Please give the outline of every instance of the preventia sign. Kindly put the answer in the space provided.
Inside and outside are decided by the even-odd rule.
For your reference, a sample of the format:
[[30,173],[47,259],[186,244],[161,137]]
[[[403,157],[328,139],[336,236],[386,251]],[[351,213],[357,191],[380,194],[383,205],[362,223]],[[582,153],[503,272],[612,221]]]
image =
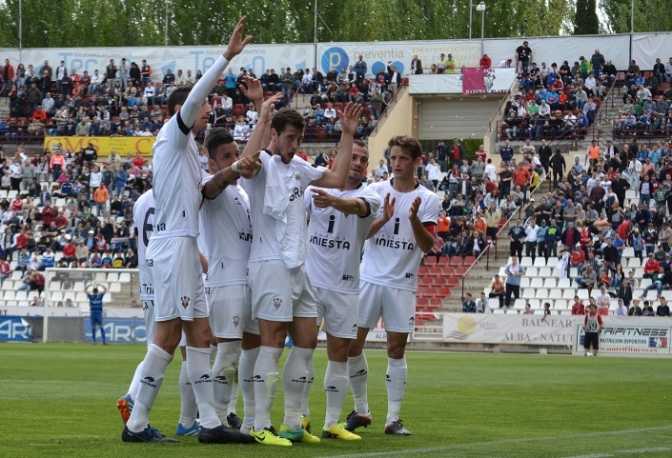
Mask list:
[[[599,336],[599,356],[608,356],[667,357],[672,357],[672,348],[670,344],[670,336],[672,332],[672,319],[660,317],[656,318],[640,317],[603,317],[604,323],[602,331]],[[582,322],[577,322],[574,331],[574,338],[573,355],[584,355],[583,345],[585,335]]]

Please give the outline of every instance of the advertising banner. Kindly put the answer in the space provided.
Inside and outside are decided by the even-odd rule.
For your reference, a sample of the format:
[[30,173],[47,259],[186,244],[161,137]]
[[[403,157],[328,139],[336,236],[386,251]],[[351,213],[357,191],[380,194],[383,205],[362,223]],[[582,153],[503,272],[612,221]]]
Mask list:
[[27,321],[20,317],[4,316],[0,318],[0,341],[30,342],[32,338],[32,327]]
[[52,149],[52,147],[60,143],[63,150],[71,150],[75,152],[87,147],[89,143],[92,143],[97,152],[98,156],[103,158],[109,156],[111,151],[114,149],[119,157],[124,158],[130,152],[135,157],[136,153],[140,152],[143,157],[151,157],[152,149],[157,137],[79,137],[55,136],[53,137],[45,137],[44,142],[44,149]]
[[462,75],[462,94],[467,96],[472,95],[478,95],[494,93],[506,93],[511,87],[517,77],[515,70],[510,68],[504,69],[491,68],[487,69],[481,68],[464,68]]
[[444,342],[461,343],[492,344],[507,344],[553,346],[570,346],[572,342],[572,337],[574,317],[550,316],[544,320],[542,315],[509,315],[445,313],[443,320],[443,338]]
[[[670,344],[670,336],[672,332],[672,319],[661,317],[654,318],[646,317],[603,317],[604,322],[602,331],[599,336],[599,356],[606,356],[664,357],[672,357],[672,348]],[[574,331],[573,355],[584,356],[584,342],[585,334],[582,321],[576,321]]]
[[633,35],[632,50],[632,58],[640,68],[642,70],[648,70],[653,69],[657,58],[660,58],[663,65],[667,63],[670,56],[670,43],[672,43],[672,32],[659,32],[661,33],[639,34]]
[[[78,48],[35,48],[22,50],[20,58],[18,49],[5,50],[4,54],[14,66],[21,62],[28,68],[28,64],[33,65],[37,74],[47,60],[54,70],[63,61],[68,72],[74,69],[80,75],[86,70],[91,76],[97,68],[102,75],[111,58],[119,66],[122,58],[126,58],[128,66],[134,61],[140,68],[144,58],[152,69],[152,79],[161,81],[169,68],[175,75],[179,68],[186,75],[190,69],[193,78],[198,70],[205,73],[221,55],[225,48],[224,46],[184,46],[180,47]],[[258,77],[268,69],[275,69],[276,73],[280,73],[280,69],[288,67],[293,69],[313,67],[313,45],[297,44],[288,45],[282,44],[251,44],[238,56],[233,59],[229,66],[236,74],[241,67],[253,70]]]
[[[113,318],[111,319],[107,317],[103,319],[107,342],[124,343],[146,343],[147,337],[145,324],[143,318],[130,318],[126,319],[120,318]],[[88,319],[82,322],[84,328],[83,333],[85,342],[92,342],[91,326]],[[97,336],[100,341],[100,333],[97,329]]]

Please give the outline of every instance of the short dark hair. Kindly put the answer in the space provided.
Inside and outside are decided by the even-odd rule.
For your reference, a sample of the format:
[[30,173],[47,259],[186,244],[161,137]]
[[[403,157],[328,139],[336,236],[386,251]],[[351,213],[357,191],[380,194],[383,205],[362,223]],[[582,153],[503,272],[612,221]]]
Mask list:
[[176,111],[175,107],[178,105],[183,105],[186,101],[191,90],[191,87],[179,87],[172,92],[168,99],[168,112],[170,116],[175,115]]
[[213,128],[209,133],[205,143],[210,157],[214,161],[217,149],[220,145],[227,145],[235,142],[229,130],[224,128]]
[[278,111],[273,117],[271,123],[271,129],[274,129],[280,135],[285,129],[288,124],[303,131],[305,127],[305,121],[302,115],[295,110],[287,107]]
[[367,150],[367,154],[368,152],[368,148],[366,144],[366,143],[361,140],[355,139],[353,142],[354,145],[357,146],[364,148]]
[[397,146],[403,149],[411,155],[413,160],[419,159],[422,155],[422,147],[419,141],[413,137],[407,136],[396,136],[391,139],[388,144],[390,151],[393,146]]

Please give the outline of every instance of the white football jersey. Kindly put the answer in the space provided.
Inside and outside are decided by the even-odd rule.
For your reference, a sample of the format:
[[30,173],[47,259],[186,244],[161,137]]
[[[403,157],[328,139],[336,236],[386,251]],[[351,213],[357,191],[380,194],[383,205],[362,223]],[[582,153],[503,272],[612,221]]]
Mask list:
[[[229,62],[220,56],[191,90],[189,96],[180,109],[159,131],[153,149],[154,196],[156,201],[156,211],[153,238],[197,237],[199,232],[199,210],[202,199],[202,169],[200,164],[199,149],[191,129],[200,108]],[[183,120],[182,115],[188,118]]]
[[326,192],[340,198],[360,198],[366,202],[369,209],[369,215],[362,217],[352,214],[348,216],[333,208],[318,208],[314,206],[312,195],[312,186],[305,191],[305,200],[310,220],[308,231],[309,235],[309,257],[306,262],[306,266],[311,283],[318,287],[344,293],[355,294],[359,293],[359,276],[361,252],[372,224],[376,217],[382,201],[378,193],[361,184],[357,189],[343,191],[335,189],[322,189]]
[[[209,268],[205,283],[205,287],[216,286],[247,285],[247,264],[253,239],[249,200],[244,191],[236,186],[230,185],[214,199],[205,199],[201,211],[206,242],[209,254]],[[210,181],[208,177],[204,182]]]
[[[440,206],[437,195],[422,186],[417,185],[413,191],[405,193],[395,191],[392,186],[392,181],[385,181],[372,184],[368,187],[377,193],[384,202],[385,195],[390,194],[390,200],[396,199],[394,215],[375,235],[366,242],[361,267],[361,279],[369,283],[417,292],[417,274],[423,253],[417,244],[408,215],[410,207],[415,198],[420,196],[422,200],[418,213],[418,217],[423,224],[437,224]],[[377,216],[382,215],[383,208],[381,204]]]
[[[264,213],[267,179],[268,175],[267,170],[268,165],[272,158],[271,154],[264,150],[260,155],[262,167],[254,178],[242,180],[242,186],[249,196],[250,202],[252,226],[255,231],[249,259],[252,262],[268,260],[282,260],[280,242],[278,241],[277,226],[278,220],[269,214]],[[299,205],[304,215],[303,221],[305,221],[305,205],[303,199],[305,189],[314,181],[320,178],[325,169],[321,167],[315,168],[298,156],[294,156],[289,164],[281,163],[282,171],[286,178],[287,187],[294,189],[289,199],[289,205]]]
[[140,280],[140,294],[141,298],[146,298],[154,295],[153,282],[150,267],[147,262],[146,256],[146,252],[149,241],[153,232],[153,226],[155,211],[155,201],[153,191],[149,190],[141,195],[135,203],[133,209],[133,216],[136,229],[137,237],[138,264]]

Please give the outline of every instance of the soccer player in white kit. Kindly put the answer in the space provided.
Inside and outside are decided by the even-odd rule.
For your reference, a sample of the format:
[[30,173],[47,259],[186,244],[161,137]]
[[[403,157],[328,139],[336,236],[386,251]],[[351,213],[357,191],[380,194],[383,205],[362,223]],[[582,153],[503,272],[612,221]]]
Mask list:
[[[208,171],[222,180],[205,179],[203,193],[205,200],[200,212],[204,223],[205,237],[209,252],[209,271],[204,285],[210,309],[210,324],[217,343],[217,354],[213,367],[215,394],[215,407],[220,420],[232,423],[227,416],[227,407],[231,399],[232,386],[237,374],[239,357],[241,362],[239,379],[243,394],[245,414],[241,430],[248,434],[254,425],[254,392],[253,371],[260,344],[258,324],[251,317],[251,306],[247,275],[248,260],[253,237],[249,200],[246,193],[238,185],[239,174],[234,171],[243,166],[252,172],[259,167],[258,157],[266,127],[269,123],[273,104],[280,100],[281,93],[264,102],[261,85],[248,81],[250,90],[245,94],[251,98],[253,87],[258,90],[255,94],[260,98],[255,101],[260,115],[255,131],[245,147],[245,159],[240,159],[240,151],[228,129],[215,128],[209,132],[206,142],[209,157]],[[217,174],[228,168],[228,174]]]
[[[304,190],[310,185],[327,188],[340,188],[345,184],[350,164],[352,140],[362,108],[358,105],[348,104],[342,114],[342,141],[344,146],[337,156],[333,170],[315,167],[295,155],[301,143],[305,122],[299,113],[290,109],[282,109],[275,114],[271,122],[271,141],[267,150],[260,153],[262,167],[254,177],[244,180],[243,185],[250,198],[254,234],[249,265],[249,283],[251,288],[253,318],[258,318],[261,340],[261,348],[254,368],[255,388],[255,422],[252,434],[259,443],[267,445],[291,446],[293,442],[319,442],[319,438],[311,435],[303,427],[299,413],[302,396],[317,339],[315,300],[305,266],[307,254],[307,234],[305,205],[303,199]],[[270,414],[279,375],[278,368],[288,330],[294,342],[283,371],[285,414],[279,433],[272,427]]]
[[154,194],[156,202],[153,232],[146,254],[155,289],[155,336],[141,367],[140,384],[132,413],[122,433],[122,440],[126,442],[178,442],[164,436],[149,425],[148,416],[164,377],[167,366],[184,330],[187,338],[187,368],[198,407],[200,422],[199,441],[205,443],[249,443],[251,438],[223,425],[214,409],[214,391],[210,366],[210,343],[211,337],[197,242],[202,183],[198,147],[193,136],[206,128],[211,108],[206,98],[231,59],[241,52],[252,37],[242,38],[245,16],[236,25],[225,52],[192,88],[177,88],[168,99],[168,110],[171,118],[160,130],[153,148]]
[[366,242],[361,267],[361,274],[357,339],[350,347],[348,366],[355,407],[344,423],[347,430],[353,431],[360,426],[368,426],[372,421],[367,399],[368,364],[362,349],[369,331],[382,317],[387,335],[388,365],[386,375],[386,383],[388,398],[388,411],[384,433],[395,435],[411,435],[398,418],[407,378],[407,366],[405,356],[405,349],[409,333],[414,331],[417,282],[417,275],[423,253],[429,251],[433,245],[437,229],[439,209],[438,196],[416,182],[414,172],[421,160],[422,148],[418,140],[403,135],[389,140],[390,160],[394,175],[392,180],[372,184],[370,188],[385,200],[371,229],[372,237]]
[[309,257],[306,262],[306,268],[317,298],[317,325],[324,323],[322,328],[327,336],[327,349],[328,363],[323,385],[327,399],[327,408],[322,437],[346,440],[360,440],[359,436],[348,431],[338,424],[348,389],[348,348],[357,335],[357,317],[361,252],[382,201],[378,193],[363,184],[361,180],[368,167],[368,151],[365,144],[355,140],[347,181],[342,189],[332,189],[308,188],[305,197],[310,220],[309,227]]

